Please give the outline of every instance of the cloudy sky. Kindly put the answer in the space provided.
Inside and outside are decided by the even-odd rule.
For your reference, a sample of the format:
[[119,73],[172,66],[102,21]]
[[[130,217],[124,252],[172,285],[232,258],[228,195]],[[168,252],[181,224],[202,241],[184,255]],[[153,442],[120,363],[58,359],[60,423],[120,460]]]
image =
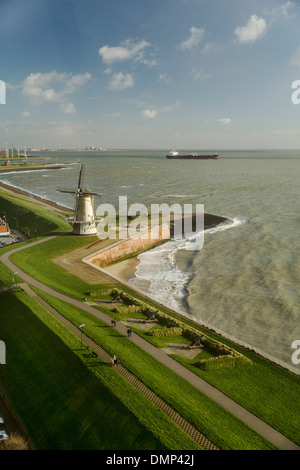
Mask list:
[[300,148],[300,105],[292,103],[293,82],[300,79],[300,1],[259,0],[0,0],[1,73],[0,78],[6,85],[6,104],[0,104],[0,146],[33,147],[84,147],[92,145],[105,148],[187,148],[219,150],[223,149]]

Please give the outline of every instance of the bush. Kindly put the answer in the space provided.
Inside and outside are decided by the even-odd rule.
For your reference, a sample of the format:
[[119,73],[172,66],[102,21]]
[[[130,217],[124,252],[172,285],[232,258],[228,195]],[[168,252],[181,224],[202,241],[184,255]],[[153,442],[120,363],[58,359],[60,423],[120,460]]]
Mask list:
[[232,351],[232,354],[228,355],[215,357],[205,360],[199,361],[198,365],[199,368],[206,371],[219,369],[225,367],[237,367],[241,365],[252,365],[252,361],[247,358],[246,357]]
[[149,332],[149,335],[152,336],[156,337],[167,336],[180,336],[182,333],[182,329],[177,327],[170,328],[164,327],[165,328],[161,328],[155,329]]
[[[169,317],[161,314],[162,313],[156,313],[156,317],[158,321],[158,323],[169,328],[178,328],[180,327],[180,323]],[[182,332],[182,328],[180,328],[181,330]]]
[[215,355],[220,356],[229,355],[234,351],[223,344],[216,341],[211,340],[204,336],[200,339],[204,347],[210,352]]
[[185,328],[184,328],[182,333],[185,338],[193,342],[199,337],[199,332],[197,332],[193,330]]
[[139,306],[133,305],[127,305],[125,306],[120,306],[115,308],[114,310],[116,313],[123,314],[130,314],[141,313],[141,309]]

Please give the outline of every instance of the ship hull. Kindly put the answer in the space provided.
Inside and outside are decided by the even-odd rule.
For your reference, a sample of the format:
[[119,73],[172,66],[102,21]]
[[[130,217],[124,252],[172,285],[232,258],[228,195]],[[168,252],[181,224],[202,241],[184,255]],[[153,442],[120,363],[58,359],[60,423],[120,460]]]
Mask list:
[[218,155],[197,155],[189,154],[191,155],[186,154],[188,155],[166,155],[166,158],[171,159],[176,159],[191,160],[189,159],[198,160],[206,160],[211,159],[216,160],[218,159]]

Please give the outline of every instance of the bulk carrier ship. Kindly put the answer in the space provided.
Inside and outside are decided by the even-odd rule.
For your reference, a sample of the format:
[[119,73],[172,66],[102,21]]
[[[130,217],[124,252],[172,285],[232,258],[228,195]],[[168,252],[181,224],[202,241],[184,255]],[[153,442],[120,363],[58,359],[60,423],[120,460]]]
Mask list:
[[214,160],[218,159],[219,155],[218,153],[210,154],[181,154],[176,151],[172,150],[166,156],[166,158],[171,159],[193,159],[197,160],[206,159],[214,159]]

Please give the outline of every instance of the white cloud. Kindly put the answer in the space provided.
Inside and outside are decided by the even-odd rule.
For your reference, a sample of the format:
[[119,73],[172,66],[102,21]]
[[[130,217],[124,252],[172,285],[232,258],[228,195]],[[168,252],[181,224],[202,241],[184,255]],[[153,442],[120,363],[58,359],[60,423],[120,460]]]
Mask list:
[[181,50],[190,50],[194,47],[198,45],[202,40],[205,32],[203,28],[190,27],[190,37],[187,39],[181,42],[178,47]]
[[289,64],[292,65],[296,66],[300,66],[300,46],[298,46],[297,50],[296,50],[291,59]]
[[29,117],[30,115],[31,114],[27,111],[25,111],[22,113],[22,117]]
[[195,79],[205,80],[211,78],[212,76],[213,75],[209,73],[205,73],[201,71],[193,71],[194,74],[193,77]]
[[69,114],[75,114],[77,112],[73,103],[69,102],[70,103],[61,103],[60,106],[61,109],[64,113]]
[[112,90],[121,90],[132,87],[134,85],[134,81],[132,76],[130,75],[132,74],[125,74],[121,72],[113,74],[111,80],[109,81],[108,88]]
[[122,116],[122,112],[120,111],[118,112],[113,112],[108,114],[109,117],[120,117]]
[[91,79],[91,75],[89,73],[73,75],[72,73],[58,73],[55,71],[47,73],[31,73],[20,85],[23,96],[29,97],[34,102],[38,104],[42,103],[46,101],[55,102],[63,101],[65,96],[74,93]]
[[144,51],[151,45],[148,41],[143,40],[139,42],[133,42],[132,39],[128,39],[115,47],[106,45],[100,48],[98,52],[102,58],[103,62],[107,64],[111,64],[116,62],[120,62],[133,59],[139,61],[144,61]]
[[270,10],[266,9],[264,10],[264,14],[270,18],[270,23],[271,23],[277,20],[282,16],[286,18],[291,18],[295,15],[292,12],[295,6],[294,2],[288,1],[285,4],[281,5],[275,7]]
[[161,111],[158,112],[163,113],[168,113],[176,109],[180,106],[180,101],[176,101],[173,105],[167,106],[159,110]]
[[142,63],[147,66],[151,68],[152,67],[158,66],[159,65],[158,61],[154,58],[153,59],[149,59],[141,57],[140,56],[139,61]]
[[222,119],[217,119],[217,123],[218,122],[223,125],[227,125],[231,124],[232,121],[231,118],[220,118]]
[[149,118],[155,118],[157,116],[158,112],[159,111],[147,109],[145,111],[144,109],[141,113],[144,117]]
[[261,38],[265,35],[267,27],[266,22],[263,18],[261,18],[254,14],[250,18],[245,26],[237,27],[234,32],[237,37],[238,42],[241,44],[253,43],[257,40]]
[[168,83],[173,80],[172,79],[172,78],[166,74],[164,74],[160,73],[158,77],[157,81],[162,82]]
[[148,109],[144,110],[141,112],[142,116],[148,118],[152,119],[157,117],[158,115],[159,114],[164,113],[168,113],[173,111],[179,107],[180,105],[180,101],[177,101],[173,104],[157,110],[152,110]]
[[293,9],[295,5],[293,2],[289,1],[285,3],[285,4],[278,7],[279,9],[279,13],[283,14],[285,17],[289,17],[290,16],[288,11],[290,8]]
[[209,43],[208,43],[202,48],[201,53],[205,55],[208,55],[219,50],[220,46],[218,44],[211,42]]
[[290,137],[297,136],[300,134],[300,130],[298,129],[283,129],[281,130],[277,130],[270,132],[270,135],[274,136],[283,137]]

